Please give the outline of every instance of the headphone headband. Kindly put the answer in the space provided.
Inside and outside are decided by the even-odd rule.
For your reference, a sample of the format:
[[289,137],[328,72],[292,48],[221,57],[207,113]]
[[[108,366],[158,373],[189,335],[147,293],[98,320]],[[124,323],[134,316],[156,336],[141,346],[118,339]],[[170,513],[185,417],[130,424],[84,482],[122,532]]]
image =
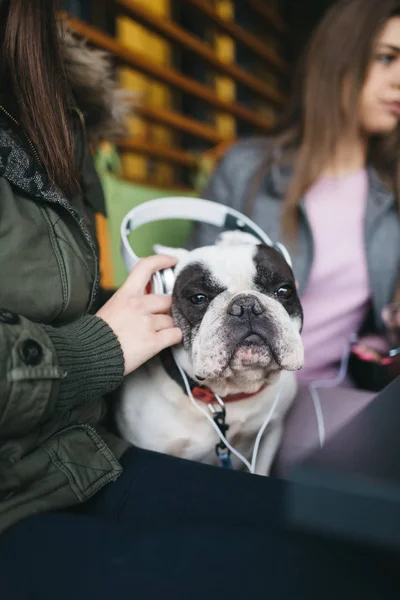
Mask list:
[[283,256],[290,267],[292,267],[290,255],[284,246],[280,244],[274,244],[267,234],[249,218],[236,210],[218,203],[203,199],[188,197],[166,197],[145,202],[132,209],[124,218],[121,225],[121,253],[127,268],[130,272],[140,259],[135,253],[130,245],[128,237],[134,230],[143,225],[153,221],[175,219],[181,219],[205,223],[229,230],[239,230],[252,234],[264,244],[276,248]]

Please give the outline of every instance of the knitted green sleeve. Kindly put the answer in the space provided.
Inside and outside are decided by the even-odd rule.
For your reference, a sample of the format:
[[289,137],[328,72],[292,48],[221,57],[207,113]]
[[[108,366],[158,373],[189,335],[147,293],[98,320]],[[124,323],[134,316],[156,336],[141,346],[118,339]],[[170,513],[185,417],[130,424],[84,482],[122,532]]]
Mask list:
[[115,390],[122,382],[124,371],[124,359],[121,347],[117,338],[111,328],[100,317],[88,315],[82,317],[70,324],[56,328],[49,326],[43,327],[54,347],[59,364],[63,372],[56,406],[61,409],[76,405]]

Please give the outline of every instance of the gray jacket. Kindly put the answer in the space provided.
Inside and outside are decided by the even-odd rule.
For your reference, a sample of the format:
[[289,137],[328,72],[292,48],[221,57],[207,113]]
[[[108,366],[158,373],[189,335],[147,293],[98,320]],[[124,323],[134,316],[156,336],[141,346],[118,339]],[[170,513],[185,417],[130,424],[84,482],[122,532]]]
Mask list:
[[[382,308],[392,301],[400,271],[400,221],[394,194],[385,187],[371,167],[369,171],[369,191],[365,221],[365,244],[372,294],[372,306],[375,326],[378,331],[383,329],[381,314]],[[268,162],[268,154],[274,152],[271,138],[250,138],[237,143],[225,156],[213,174],[209,183],[202,196],[213,201],[219,202],[243,212],[252,182],[260,171],[260,166]],[[271,159],[271,167],[266,170],[254,192],[254,198],[248,215],[275,241],[280,240],[280,226],[283,204],[282,199],[292,173],[292,167],[283,166]],[[309,277],[313,260],[313,238],[303,199],[300,203],[300,213],[298,237],[295,248],[288,245],[293,260],[295,276],[299,283],[300,294],[304,291]],[[200,224],[196,228],[192,242],[197,246],[207,245],[214,242],[217,230],[211,226]],[[343,243],[338,238],[337,243]]]

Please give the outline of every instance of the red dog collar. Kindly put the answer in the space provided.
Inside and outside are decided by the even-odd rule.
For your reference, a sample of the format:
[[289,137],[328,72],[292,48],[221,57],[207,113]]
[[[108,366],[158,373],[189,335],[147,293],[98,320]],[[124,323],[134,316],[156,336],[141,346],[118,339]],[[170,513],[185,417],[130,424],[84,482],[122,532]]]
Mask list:
[[[191,389],[194,399],[198,400],[208,404],[217,402],[216,398],[213,392],[207,388],[198,387],[196,386]],[[262,391],[267,385],[263,385],[257,392],[247,394],[245,393],[241,393],[229,395],[220,399],[225,403],[233,402],[250,398],[256,395]]]

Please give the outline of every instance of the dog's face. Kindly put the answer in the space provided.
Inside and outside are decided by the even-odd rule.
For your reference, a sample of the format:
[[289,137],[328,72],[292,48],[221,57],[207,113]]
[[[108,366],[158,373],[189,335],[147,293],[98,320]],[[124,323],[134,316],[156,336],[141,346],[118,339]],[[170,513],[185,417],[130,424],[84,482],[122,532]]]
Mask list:
[[261,380],[266,380],[272,373],[282,370],[299,370],[303,365],[303,348],[300,336],[303,319],[303,315],[292,271],[280,253],[275,249],[259,244],[252,235],[236,232],[223,234],[216,245],[189,251],[158,247],[157,251],[179,257],[175,272],[172,312],[175,323],[182,329],[185,367],[194,378],[211,385],[223,380],[247,382],[247,389],[257,386]]

